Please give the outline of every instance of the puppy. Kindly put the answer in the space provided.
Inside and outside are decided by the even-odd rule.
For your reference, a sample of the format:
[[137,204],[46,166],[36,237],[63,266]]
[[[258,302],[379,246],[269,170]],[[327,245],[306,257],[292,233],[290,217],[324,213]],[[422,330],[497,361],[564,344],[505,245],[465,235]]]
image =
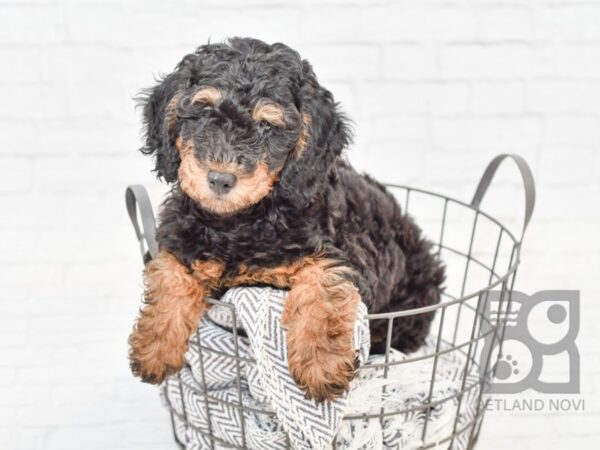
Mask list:
[[[185,56],[174,71],[143,96],[146,137],[142,153],[155,156],[157,176],[173,185],[162,209],[157,234],[159,253],[144,269],[145,301],[129,341],[132,373],[151,383],[159,383],[182,367],[188,341],[207,305],[205,298],[218,295],[229,287],[241,285],[270,285],[289,290],[281,322],[286,329],[290,372],[309,398],[319,401],[334,399],[347,390],[356,368],[352,334],[359,302],[364,301],[370,313],[381,313],[431,305],[439,302],[444,270],[416,225],[402,211],[392,196],[376,181],[358,174],[340,155],[351,140],[350,126],[329,91],[319,84],[310,64],[282,43],[270,45],[254,39],[234,38],[224,43],[201,46],[195,53]],[[416,350],[428,335],[432,313],[394,319],[391,346],[406,352]],[[371,321],[372,352],[385,351],[388,320]]]

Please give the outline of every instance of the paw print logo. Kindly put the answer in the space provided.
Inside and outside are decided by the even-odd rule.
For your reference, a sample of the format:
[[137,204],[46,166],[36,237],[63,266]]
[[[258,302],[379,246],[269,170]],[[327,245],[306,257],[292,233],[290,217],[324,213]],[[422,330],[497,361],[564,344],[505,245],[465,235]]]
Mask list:
[[[542,291],[530,296],[517,291],[512,293],[510,310],[507,310],[507,295],[496,291],[490,293],[483,312],[488,319],[483,321],[482,332],[490,331],[492,326],[500,321],[506,323],[503,346],[498,345],[499,338],[492,333],[487,333],[480,358],[480,372],[484,371],[487,360],[495,362],[490,392],[506,394],[522,392],[530,388],[541,393],[580,393],[580,357],[575,341],[580,328],[579,291]],[[551,375],[545,373],[544,367],[552,363],[553,358],[557,358],[553,367],[556,372],[556,364],[566,364],[562,372],[569,374],[564,379],[553,380]]]
[[503,358],[498,361],[496,371],[495,377],[501,380],[505,380],[509,379],[513,375],[519,375],[518,361],[512,358],[512,355],[508,354]]

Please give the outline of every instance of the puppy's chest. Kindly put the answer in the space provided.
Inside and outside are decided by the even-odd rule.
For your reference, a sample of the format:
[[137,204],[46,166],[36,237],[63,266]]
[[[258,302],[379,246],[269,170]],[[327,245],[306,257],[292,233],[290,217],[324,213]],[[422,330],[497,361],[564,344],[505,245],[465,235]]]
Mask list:
[[237,277],[248,276],[257,271],[264,275],[264,268],[268,267],[272,268],[290,265],[301,258],[317,253],[323,246],[323,234],[313,226],[299,227],[283,227],[270,224],[257,222],[248,226],[239,226],[226,230],[209,230],[205,233],[197,233],[198,238],[186,243],[188,248],[184,253],[192,256],[191,260],[218,260],[224,265],[224,271]]
[[255,239],[238,239],[218,245],[212,245],[203,249],[194,259],[192,267],[204,273],[207,266],[211,272],[213,267],[218,267],[218,277],[213,277],[215,289],[246,285],[268,285],[283,288],[289,288],[295,275],[308,264],[314,264],[321,256],[317,243],[305,238],[295,241],[291,241],[285,236],[273,238],[271,235],[263,239],[256,235]]
[[230,287],[244,285],[269,285],[281,288],[286,288],[290,287],[292,279],[300,269],[320,258],[314,248],[308,248],[298,247],[286,252],[284,247],[276,247],[272,249],[252,252],[244,258],[234,258],[223,262],[223,271],[220,284],[225,287]]
[[220,282],[222,287],[230,287],[248,285],[269,285],[281,288],[290,288],[292,277],[297,271],[300,265],[300,261],[290,264],[285,264],[269,267],[256,267],[258,266],[248,267],[243,265],[228,273],[225,273]]

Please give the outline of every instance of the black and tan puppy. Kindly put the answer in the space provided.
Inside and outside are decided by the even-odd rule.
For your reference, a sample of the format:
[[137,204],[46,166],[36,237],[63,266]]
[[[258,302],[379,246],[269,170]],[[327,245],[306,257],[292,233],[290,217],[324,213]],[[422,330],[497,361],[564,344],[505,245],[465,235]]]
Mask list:
[[[444,271],[418,229],[380,184],[355,172],[340,156],[351,139],[349,127],[329,91],[320,86],[309,63],[284,44],[269,45],[258,40],[235,38],[223,44],[209,44],[186,56],[179,65],[143,98],[147,141],[141,152],[156,156],[156,174],[174,186],[162,209],[158,231],[159,253],[145,268],[146,300],[130,339],[132,371],[146,381],[157,383],[182,368],[189,338],[207,306],[204,299],[231,286],[266,284],[289,289],[282,321],[287,330],[290,372],[309,397],[317,400],[332,399],[347,390],[356,368],[352,338],[358,303],[363,300],[371,313],[395,311],[438,303]],[[409,352],[422,345],[433,315],[423,314],[394,321],[392,346]],[[384,351],[387,323],[374,321],[371,326],[373,351]]]

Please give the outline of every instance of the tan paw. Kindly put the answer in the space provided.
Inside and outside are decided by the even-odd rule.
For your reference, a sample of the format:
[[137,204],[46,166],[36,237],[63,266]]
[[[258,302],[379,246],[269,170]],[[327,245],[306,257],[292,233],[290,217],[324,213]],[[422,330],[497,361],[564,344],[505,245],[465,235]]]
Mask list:
[[329,350],[322,349],[316,352],[309,351],[305,348],[296,349],[292,346],[288,348],[288,362],[291,375],[300,388],[305,392],[305,397],[319,402],[335,400],[349,390],[350,383],[354,376],[358,365],[358,360],[353,349],[348,349],[344,351],[337,351],[335,345]]
[[183,345],[173,345],[173,342],[162,340],[157,336],[152,336],[144,335],[134,330],[129,340],[131,348],[129,353],[130,365],[133,374],[139,377],[145,382],[153,384],[160,384],[169,376],[178,372],[184,366],[184,356],[187,349],[187,344],[184,340]]

